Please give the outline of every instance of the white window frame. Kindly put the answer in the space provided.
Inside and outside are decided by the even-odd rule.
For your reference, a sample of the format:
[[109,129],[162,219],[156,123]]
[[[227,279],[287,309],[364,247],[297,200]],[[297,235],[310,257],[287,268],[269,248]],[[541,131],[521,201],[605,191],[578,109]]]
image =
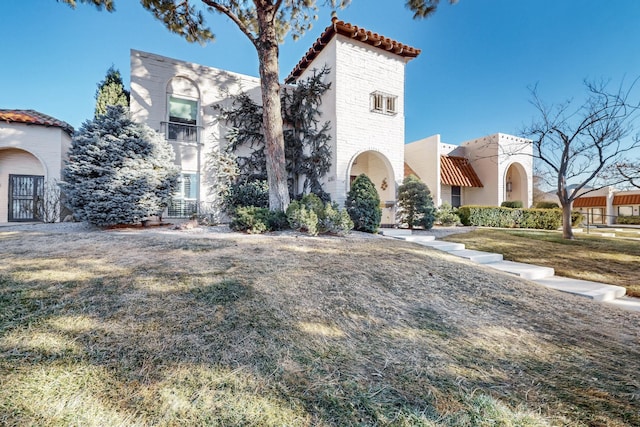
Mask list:
[[[198,143],[200,140],[199,136],[200,110],[200,103],[199,99],[186,96],[182,96],[172,93],[167,93],[166,100],[166,108],[165,137],[168,141],[186,143]],[[171,98],[193,102],[195,103],[195,124],[189,124],[171,121]],[[185,138],[171,138],[171,132],[170,127],[175,126],[179,128],[184,128],[183,131],[186,131],[185,135],[194,135],[193,139],[188,136]]]

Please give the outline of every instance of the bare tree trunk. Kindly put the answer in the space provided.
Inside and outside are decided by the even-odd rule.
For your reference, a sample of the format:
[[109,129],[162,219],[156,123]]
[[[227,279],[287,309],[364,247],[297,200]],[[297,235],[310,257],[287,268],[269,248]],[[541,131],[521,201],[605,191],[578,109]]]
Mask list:
[[573,240],[574,236],[572,228],[571,207],[571,202],[566,202],[563,200],[561,200],[562,208],[562,228],[563,238]]
[[290,201],[287,183],[287,176],[284,145],[284,141],[280,94],[278,54],[279,52],[275,26],[273,24],[274,16],[277,11],[273,8],[258,8],[258,23],[260,31],[258,39],[255,43],[259,59],[262,97],[267,178],[269,187],[269,208],[273,211],[286,211]]

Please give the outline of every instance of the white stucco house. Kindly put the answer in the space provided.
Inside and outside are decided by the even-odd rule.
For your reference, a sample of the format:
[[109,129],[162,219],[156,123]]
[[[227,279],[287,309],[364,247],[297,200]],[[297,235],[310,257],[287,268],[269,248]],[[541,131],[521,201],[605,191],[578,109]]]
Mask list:
[[1,109],[0,114],[0,223],[9,222],[39,221],[43,219],[40,209],[45,184],[60,181],[62,168],[71,144],[73,129],[69,124],[42,113],[32,110],[11,110]]
[[[500,133],[455,145],[442,143],[439,134],[405,145],[405,68],[410,61],[420,55],[420,50],[357,26],[333,18],[285,80],[284,84],[293,85],[326,66],[331,71],[324,78],[332,85],[322,99],[320,122],[330,122],[331,169],[324,179],[323,188],[339,205],[345,201],[353,179],[364,172],[373,181],[380,196],[383,225],[395,225],[397,189],[407,174],[414,173],[430,187],[437,205],[447,202],[455,206],[466,204],[497,205],[506,200],[521,200],[528,208],[532,198],[532,161],[530,141]],[[225,148],[228,129],[220,117],[219,107],[229,106],[234,95],[245,93],[260,103],[260,82],[258,78],[131,49],[131,118],[161,132],[173,146],[181,173],[180,187],[164,217],[172,218],[188,217],[195,212],[206,211],[215,198],[207,163],[209,152]],[[0,222],[38,220],[35,204],[43,182],[58,180],[74,130],[66,123],[30,110],[4,110],[0,125]]]
[[[333,18],[330,26],[325,29],[284,81],[291,86],[326,66],[331,70],[326,77],[332,88],[323,96],[321,121],[331,123],[332,167],[322,184],[333,200],[341,204],[345,201],[352,180],[361,173],[366,173],[377,187],[383,210],[382,224],[394,224],[397,187],[401,184],[407,170],[417,174],[434,192],[436,203],[448,202],[458,206],[464,203],[485,204],[499,204],[505,200],[522,200],[527,207],[531,204],[532,184],[531,159],[525,152],[516,157],[506,156],[504,148],[510,144],[524,144],[526,140],[502,134],[498,134],[465,143],[459,147],[441,143],[438,135],[405,145],[405,66],[420,54],[420,50],[351,24]],[[224,147],[227,129],[218,118],[217,106],[228,105],[230,96],[245,92],[256,101],[260,101],[259,82],[257,78],[136,50],[131,50],[131,111],[134,119],[144,123],[164,134],[174,147],[182,173],[181,188],[168,212],[168,217],[185,216],[211,201],[205,170],[207,152]],[[464,163],[462,180],[448,179],[446,175]]]

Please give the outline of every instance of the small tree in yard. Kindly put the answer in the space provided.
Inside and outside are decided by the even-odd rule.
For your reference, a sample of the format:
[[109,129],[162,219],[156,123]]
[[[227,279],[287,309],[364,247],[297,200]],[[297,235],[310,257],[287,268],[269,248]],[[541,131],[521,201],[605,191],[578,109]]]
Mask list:
[[345,203],[345,206],[353,222],[355,230],[373,233],[377,232],[380,225],[381,217],[380,199],[373,183],[365,174],[360,174],[353,182]]
[[147,217],[161,214],[168,204],[177,184],[178,170],[173,162],[174,154],[170,145],[158,134],[147,126],[136,123],[131,120],[127,111],[123,106],[107,107],[107,113],[84,123],[73,139],[68,161],[63,171],[64,181],[61,186],[66,196],[66,201],[78,219],[87,221],[94,225],[105,226],[136,223]]
[[435,207],[429,190],[426,184],[414,175],[410,175],[404,178],[403,184],[398,189],[398,215],[401,222],[408,225],[409,229],[413,229],[416,226],[421,226],[427,229],[432,228],[435,218]]

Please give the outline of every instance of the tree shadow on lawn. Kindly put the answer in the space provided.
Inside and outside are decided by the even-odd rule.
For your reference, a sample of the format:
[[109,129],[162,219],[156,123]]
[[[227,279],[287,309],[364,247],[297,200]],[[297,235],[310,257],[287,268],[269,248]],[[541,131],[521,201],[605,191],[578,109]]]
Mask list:
[[[400,424],[403,420],[430,419],[464,410],[464,397],[476,393],[489,394],[515,407],[526,403],[530,409],[563,421],[610,425],[640,425],[637,372],[626,364],[638,358],[637,335],[628,342],[610,339],[580,317],[580,310],[559,316],[554,306],[532,308],[522,301],[526,288],[517,280],[498,292],[487,292],[478,281],[504,278],[472,270],[463,262],[443,270],[437,267],[450,261],[400,245],[385,249],[393,257],[412,257],[431,268],[417,267],[400,279],[396,270],[330,272],[333,253],[328,246],[311,256],[300,250],[300,245],[283,251],[298,262],[290,262],[287,271],[276,273],[272,258],[251,243],[243,250],[256,255],[250,262],[222,249],[202,272],[189,272],[189,262],[158,260],[142,266],[134,264],[61,257],[57,267],[38,258],[21,260],[20,271],[6,267],[0,278],[0,341],[1,405],[7,421],[61,423],[72,421],[79,411],[96,416],[83,420],[89,424],[124,422],[170,424],[183,420],[193,423],[292,425]],[[89,265],[89,260],[97,273],[80,280],[59,281],[47,279],[42,273]],[[203,241],[190,248],[188,243],[175,243],[176,251],[203,253]],[[356,264],[371,264],[363,252],[349,251]],[[455,292],[440,293],[455,283]],[[569,332],[562,334],[560,319]],[[584,332],[572,337],[571,331]]]

